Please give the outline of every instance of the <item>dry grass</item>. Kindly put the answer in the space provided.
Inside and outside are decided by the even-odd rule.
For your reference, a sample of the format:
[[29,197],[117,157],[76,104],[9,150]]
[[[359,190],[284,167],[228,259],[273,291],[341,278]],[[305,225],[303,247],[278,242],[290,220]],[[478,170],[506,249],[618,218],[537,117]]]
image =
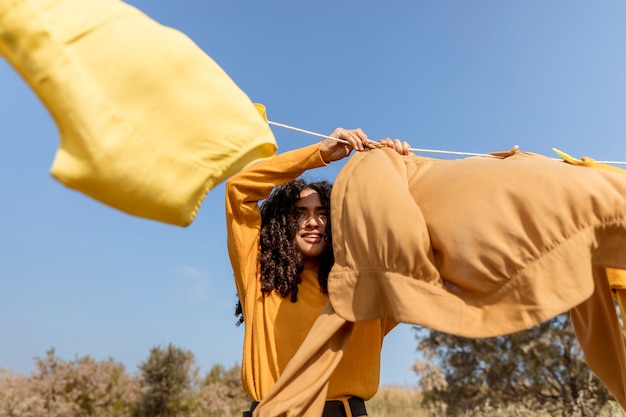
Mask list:
[[[400,386],[382,386],[371,400],[367,402],[367,409],[370,417],[437,417],[441,415],[423,408],[421,404],[421,395],[419,391],[412,388]],[[582,417],[580,416],[566,416],[560,413],[551,413],[544,411],[532,411],[522,406],[509,406],[505,408],[493,407],[487,404],[468,411],[458,417]],[[612,401],[605,405],[596,417],[626,417],[625,413],[616,402]]]
[[430,417],[430,414],[420,406],[421,396],[417,390],[411,388],[399,386],[382,386],[374,397],[366,403],[368,412],[371,417]]

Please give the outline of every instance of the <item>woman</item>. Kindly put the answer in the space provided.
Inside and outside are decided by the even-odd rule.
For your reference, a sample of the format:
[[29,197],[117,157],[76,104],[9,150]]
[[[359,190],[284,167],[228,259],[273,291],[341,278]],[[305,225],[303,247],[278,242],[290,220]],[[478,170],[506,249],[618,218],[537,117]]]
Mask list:
[[[227,180],[226,203],[229,254],[234,273],[240,303],[238,309],[245,328],[242,367],[242,380],[244,388],[252,400],[251,411],[268,393],[303,340],[328,301],[326,282],[333,260],[329,218],[330,184],[323,182],[310,184],[296,179],[307,170],[320,167],[349,156],[351,150],[362,151],[369,140],[363,131],[338,128],[330,136],[348,142],[344,143],[329,139],[314,145],[277,155],[252,166]],[[345,352],[327,387],[324,416],[367,416],[364,403],[375,394],[379,383],[379,360],[383,337],[396,323],[387,319],[348,325],[353,332],[345,348]],[[408,145],[395,142],[396,150],[401,153],[408,153]],[[387,146],[394,146],[393,141],[383,140]],[[259,208],[259,202],[265,199],[263,205]]]

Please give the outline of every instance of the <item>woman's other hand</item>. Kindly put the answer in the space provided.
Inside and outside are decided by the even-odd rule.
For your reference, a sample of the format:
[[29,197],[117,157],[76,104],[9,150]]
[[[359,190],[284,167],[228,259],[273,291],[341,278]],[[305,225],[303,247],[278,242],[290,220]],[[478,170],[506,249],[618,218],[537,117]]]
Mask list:
[[379,139],[378,143],[383,146],[391,148],[401,155],[410,155],[414,153],[410,149],[410,145],[405,141],[401,141],[398,139],[393,140],[389,138]]

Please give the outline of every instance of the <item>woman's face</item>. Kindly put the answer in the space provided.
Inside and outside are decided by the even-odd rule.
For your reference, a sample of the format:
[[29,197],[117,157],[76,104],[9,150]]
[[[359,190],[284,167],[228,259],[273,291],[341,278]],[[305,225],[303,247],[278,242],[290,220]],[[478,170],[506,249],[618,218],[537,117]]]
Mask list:
[[296,202],[296,208],[298,215],[298,230],[295,238],[296,246],[306,258],[316,258],[321,255],[326,247],[325,235],[325,231],[329,213],[327,209],[323,207],[318,193],[314,189],[307,188],[300,192],[300,197]]

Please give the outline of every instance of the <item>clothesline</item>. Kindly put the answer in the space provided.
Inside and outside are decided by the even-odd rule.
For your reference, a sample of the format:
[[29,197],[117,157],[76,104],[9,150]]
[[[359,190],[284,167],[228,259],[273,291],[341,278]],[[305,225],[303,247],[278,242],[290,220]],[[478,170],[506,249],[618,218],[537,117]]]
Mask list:
[[[432,149],[414,148],[410,148],[409,150],[415,153],[430,153],[443,154],[463,156],[497,157],[490,154],[475,153],[456,151],[436,150]],[[349,144],[349,142],[345,140],[336,138],[329,136],[287,125],[271,121],[268,121],[268,124],[294,131],[326,139],[330,139],[342,143]],[[598,163],[616,165],[626,165],[626,162],[618,161],[594,161]],[[551,158],[557,160],[561,160],[558,158]]]

